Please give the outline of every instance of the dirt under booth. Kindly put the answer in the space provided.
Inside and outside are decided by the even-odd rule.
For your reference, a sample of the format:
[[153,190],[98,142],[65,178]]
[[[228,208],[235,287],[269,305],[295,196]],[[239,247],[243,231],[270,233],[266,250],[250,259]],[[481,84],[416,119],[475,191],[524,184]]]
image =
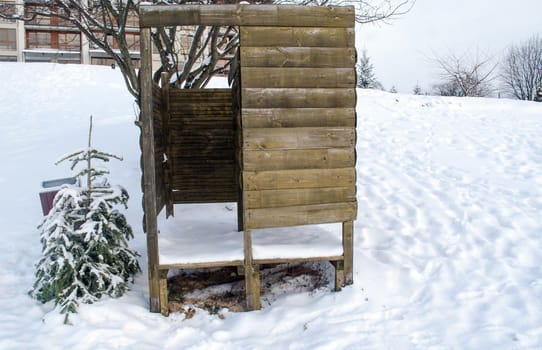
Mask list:
[[[143,224],[147,239],[150,310],[168,315],[168,270],[207,267],[239,266],[244,273],[247,310],[260,309],[260,266],[266,264],[312,261],[330,261],[335,268],[335,290],[353,282],[353,221],[357,215],[356,188],[356,90],[354,31],[354,7],[308,7],[289,5],[180,5],[176,6],[142,6],[140,13],[141,41],[141,158],[144,217]],[[152,82],[151,28],[174,25],[238,26],[240,34],[236,58],[230,69],[231,89],[171,89],[165,79],[160,88]],[[237,230],[211,238],[208,255],[196,236],[193,243],[173,238],[163,239],[158,228],[158,214],[164,210],[170,217],[176,204],[237,202]],[[338,235],[313,226],[322,224],[335,224],[340,226]],[[288,241],[289,249],[272,249],[276,239]],[[229,250],[232,254],[215,256],[211,252]],[[177,227],[174,236],[183,237],[183,227]],[[207,222],[211,236],[217,226]]]

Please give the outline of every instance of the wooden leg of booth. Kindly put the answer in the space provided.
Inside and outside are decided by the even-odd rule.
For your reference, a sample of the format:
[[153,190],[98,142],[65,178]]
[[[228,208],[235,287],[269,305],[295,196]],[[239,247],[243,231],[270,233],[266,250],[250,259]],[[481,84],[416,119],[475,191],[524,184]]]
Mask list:
[[[240,199],[237,202],[237,218],[238,228],[238,232],[240,232],[244,230],[244,218],[243,201]],[[239,198],[243,198],[242,197],[242,192],[240,189],[238,192]]]
[[244,269],[245,279],[246,301],[246,306],[247,310],[255,310],[260,309],[260,284],[259,265],[254,265],[252,261],[252,239],[250,230],[244,230]]
[[167,280],[168,270],[166,269],[164,270],[160,270],[159,292],[160,298],[160,311],[163,316],[168,316],[169,314],[168,299],[168,291]]
[[340,291],[344,285],[344,272],[345,274],[344,267],[344,261],[342,260],[338,260],[340,261],[336,261],[332,262],[335,268],[335,291]]
[[344,284],[349,285],[353,284],[353,221],[348,221],[342,223],[342,234],[344,261]]
[[260,271],[260,266],[256,264],[254,266],[253,264],[252,275],[252,299],[253,301],[252,310],[257,310],[261,309],[260,290],[261,292]]

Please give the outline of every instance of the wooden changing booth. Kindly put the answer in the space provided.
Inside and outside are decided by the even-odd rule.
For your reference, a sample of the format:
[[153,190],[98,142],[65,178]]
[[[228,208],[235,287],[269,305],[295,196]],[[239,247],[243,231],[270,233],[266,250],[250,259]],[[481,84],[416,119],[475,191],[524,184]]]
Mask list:
[[[336,289],[353,282],[353,221],[356,217],[356,92],[354,32],[354,7],[306,7],[287,5],[180,5],[176,6],[142,6],[140,13],[141,39],[141,144],[142,152],[144,227],[147,236],[150,310],[167,314],[167,271],[176,268],[224,266],[244,266],[247,309],[260,308],[260,264],[300,261],[328,260],[334,264]],[[236,60],[231,69],[232,89],[187,90],[169,89],[165,81],[159,89],[152,82],[150,31],[152,27],[164,27],[174,25],[240,26],[240,44]],[[157,215],[165,207],[168,214],[172,214],[173,204],[221,202],[237,201],[239,231],[243,231],[242,258],[231,261],[217,261],[198,264],[164,263],[160,261],[158,238]],[[252,247],[252,230],[324,223],[342,223],[342,252],[338,254],[293,258],[254,257]]]

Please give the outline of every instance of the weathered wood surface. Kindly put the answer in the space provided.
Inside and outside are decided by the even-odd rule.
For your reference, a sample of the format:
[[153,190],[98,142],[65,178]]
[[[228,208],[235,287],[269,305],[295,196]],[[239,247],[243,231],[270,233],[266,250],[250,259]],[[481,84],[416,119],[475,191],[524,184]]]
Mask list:
[[356,101],[356,96],[355,89],[351,88],[242,88],[242,98],[243,108],[351,108],[355,107]]
[[[355,32],[353,23],[345,28],[337,28],[338,26],[332,26],[336,28],[321,28],[324,26],[316,25],[312,27],[308,26],[298,28],[294,26],[276,27],[267,27],[263,26],[251,27],[240,27],[240,47],[303,47],[308,48],[312,47],[329,48],[355,48]],[[242,65],[244,65],[244,57],[241,56]]]
[[250,229],[245,228],[243,235],[244,257],[245,286],[246,300],[246,306],[248,310],[256,310],[260,309],[260,285],[259,266],[253,264],[252,245],[252,233]]
[[343,222],[342,227],[342,235],[344,262],[344,282],[347,286],[353,284],[353,221],[349,221]]
[[[166,155],[171,153],[171,139],[170,126],[171,116],[169,112],[170,109],[169,104],[169,77],[167,72],[163,72],[161,76],[161,113],[163,125],[162,132],[162,136],[164,147],[164,151]],[[171,193],[172,192],[171,183],[173,175],[173,159],[168,159],[163,162],[164,168],[163,172],[164,172],[163,190],[166,209],[166,218],[174,215],[174,205]]]
[[141,115],[140,124],[141,128],[142,152],[143,194],[144,224],[144,229],[147,235],[148,274],[149,280],[149,300],[151,312],[160,312],[160,297],[159,278],[157,266],[159,265],[158,242],[157,236],[158,232],[157,225],[156,192],[155,170],[154,131],[152,111],[153,107],[152,98],[153,94],[152,89],[152,66],[150,29],[142,29],[140,34],[141,46],[141,68],[140,72],[141,86]]
[[169,131],[171,139],[168,156],[172,161],[173,166],[171,184],[173,202],[180,203],[232,202],[238,200],[237,182],[235,174],[235,152],[234,125],[232,107],[232,93],[230,89],[193,89],[177,90],[171,89],[169,95],[170,112]]
[[159,291],[160,297],[160,311],[163,316],[168,316],[169,314],[168,299],[168,287],[167,280],[168,270],[166,269],[162,269],[160,270],[159,271],[159,285],[160,293]]
[[343,261],[343,256],[313,256],[315,257],[292,258],[273,258],[253,259],[253,263],[262,265],[265,264],[276,264],[288,263],[311,262],[326,261],[335,262],[340,260]]
[[253,209],[245,209],[246,213],[245,222],[245,229],[264,228],[281,227],[312,224],[319,223],[329,223],[350,221],[355,219],[357,212],[357,206],[356,202],[350,202],[348,203],[334,203],[310,205],[288,207]]
[[273,190],[267,190],[245,191],[246,198],[245,203],[246,208],[250,209],[283,207],[307,205],[326,203],[332,203],[353,202],[356,198],[356,191],[355,187],[331,187],[329,188],[320,188],[298,189],[297,188]]
[[269,128],[243,129],[243,146],[244,150],[260,150],[283,149],[301,149],[332,148],[351,147],[355,144],[356,134],[354,128],[332,127],[314,127],[310,128]]
[[258,228],[336,222],[351,220],[356,216],[355,151],[356,134],[355,129],[356,81],[353,21],[350,26],[326,28],[318,27],[240,27],[240,46],[242,108],[241,125],[243,203],[247,228]]
[[201,268],[227,267],[228,266],[244,266],[244,260],[233,260],[231,261],[222,261],[202,262],[184,263],[162,264],[158,267],[161,270],[184,269]]
[[311,7],[291,5],[180,5],[158,6],[141,6],[139,12],[140,27],[157,27],[183,25],[226,26],[232,25],[245,26],[291,26],[308,27],[312,26],[327,27],[348,27],[353,26],[355,13],[353,7]]
[[165,113],[162,93],[158,85],[152,83],[152,106],[153,128],[154,133],[155,173],[156,195],[156,210],[158,215],[164,207],[167,201],[165,171],[165,165],[163,162],[163,155],[166,151],[166,143],[164,129],[165,131],[164,119]]
[[335,291],[340,291],[344,285],[344,259],[334,261],[333,264],[335,268]]
[[243,67],[277,67],[292,68],[296,67],[301,68],[354,68],[356,61],[356,53],[355,48],[315,47],[246,47],[242,46],[240,50],[243,61]]
[[335,148],[337,149],[283,150],[252,151],[248,150],[243,152],[243,169],[247,171],[287,170],[300,169],[328,169],[354,167],[356,159],[355,154],[355,150],[351,148]]
[[356,74],[354,68],[279,68],[243,67],[241,70],[242,79],[244,88],[343,88],[354,87],[356,83]]
[[355,127],[354,108],[285,108],[263,109],[246,108],[242,110],[242,123],[244,128],[280,128],[303,127]]
[[238,199],[238,195],[237,191],[229,191],[219,192],[213,191],[207,192],[197,191],[197,192],[185,190],[175,190],[172,194],[175,203],[181,203],[185,204],[194,203],[221,203],[236,202]]
[[286,170],[264,171],[245,171],[243,174],[245,191],[266,190],[291,189],[321,188],[334,187],[355,187],[356,175],[355,168],[349,167],[350,168],[328,169],[324,171],[319,169]]

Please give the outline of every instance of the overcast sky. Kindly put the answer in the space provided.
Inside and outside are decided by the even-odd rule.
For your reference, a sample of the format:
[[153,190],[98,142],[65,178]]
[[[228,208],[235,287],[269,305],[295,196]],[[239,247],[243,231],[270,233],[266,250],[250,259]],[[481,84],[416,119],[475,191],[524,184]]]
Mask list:
[[364,25],[358,30],[356,39],[358,49],[366,49],[374,65],[376,76],[388,91],[393,84],[399,92],[411,93],[417,81],[425,92],[437,79],[437,70],[430,58],[437,54],[451,52],[459,56],[466,51],[487,53],[499,59],[510,44],[516,44],[526,40],[536,33],[542,35],[542,0],[417,0],[411,12],[389,25]]

